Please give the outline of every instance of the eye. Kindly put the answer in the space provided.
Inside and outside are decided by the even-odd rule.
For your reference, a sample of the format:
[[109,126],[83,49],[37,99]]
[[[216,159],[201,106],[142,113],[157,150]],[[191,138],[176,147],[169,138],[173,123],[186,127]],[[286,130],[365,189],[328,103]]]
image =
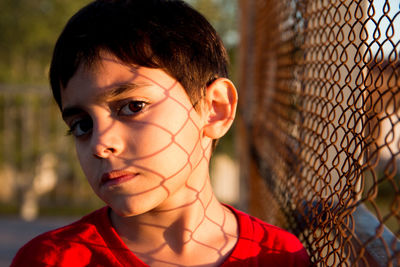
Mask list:
[[118,115],[128,116],[138,114],[136,113],[142,112],[146,105],[147,104],[143,101],[130,101],[130,102],[122,106],[119,110]]
[[93,124],[92,120],[89,118],[83,118],[85,119],[81,119],[74,122],[70,128],[71,129],[67,132],[70,134],[74,135],[75,137],[79,137],[84,135],[88,133],[92,130]]

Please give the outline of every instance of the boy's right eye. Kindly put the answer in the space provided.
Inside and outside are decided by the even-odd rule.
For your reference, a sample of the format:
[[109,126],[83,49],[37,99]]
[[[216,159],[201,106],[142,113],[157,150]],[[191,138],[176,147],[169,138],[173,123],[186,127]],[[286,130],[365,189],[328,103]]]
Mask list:
[[88,133],[92,130],[93,124],[92,120],[89,118],[83,118],[85,119],[80,119],[76,121],[70,126],[70,131],[69,129],[68,134],[71,134],[75,136],[75,137],[79,137],[84,135]]

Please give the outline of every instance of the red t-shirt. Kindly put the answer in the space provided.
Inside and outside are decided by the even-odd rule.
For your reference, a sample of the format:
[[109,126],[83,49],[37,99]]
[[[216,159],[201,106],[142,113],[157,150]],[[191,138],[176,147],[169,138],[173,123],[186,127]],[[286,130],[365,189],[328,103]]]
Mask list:
[[[66,266],[70,267],[89,266],[148,266],[133,254],[123,242],[112,225],[108,215],[108,208],[104,207],[86,216],[72,224],[40,235],[29,242],[20,249],[12,262],[11,267],[22,266]],[[286,267],[293,266],[309,266],[309,257],[303,246],[295,236],[277,227],[267,224],[256,218],[250,216],[229,206],[236,215],[239,225],[239,237],[236,245],[231,254],[221,266],[282,266]]]

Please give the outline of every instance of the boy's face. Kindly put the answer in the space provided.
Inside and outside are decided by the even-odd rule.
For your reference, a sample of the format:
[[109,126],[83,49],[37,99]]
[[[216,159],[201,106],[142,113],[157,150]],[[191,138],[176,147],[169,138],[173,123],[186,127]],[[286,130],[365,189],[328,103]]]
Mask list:
[[103,55],[98,65],[89,70],[81,66],[62,92],[62,109],[63,117],[75,139],[77,155],[83,170],[90,184],[97,195],[113,208],[116,213],[122,216],[137,215],[155,208],[167,209],[172,207],[194,193],[189,184],[188,178],[203,172],[199,170],[208,170],[208,157],[211,140],[203,137],[202,131],[203,121],[202,115],[194,110],[190,100],[183,87],[174,79],[161,70],[140,67],[136,68],[123,64],[110,55]]

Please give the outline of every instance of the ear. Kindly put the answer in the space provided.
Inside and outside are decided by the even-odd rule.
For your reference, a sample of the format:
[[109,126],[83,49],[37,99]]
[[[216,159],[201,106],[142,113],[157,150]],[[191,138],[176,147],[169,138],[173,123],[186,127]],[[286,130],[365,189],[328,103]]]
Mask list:
[[203,130],[204,135],[208,137],[213,139],[217,139],[223,136],[229,129],[234,119],[236,111],[237,103],[238,98],[236,89],[232,82],[228,79],[224,78],[219,78],[207,87],[204,105],[205,111],[204,109],[205,122]]

